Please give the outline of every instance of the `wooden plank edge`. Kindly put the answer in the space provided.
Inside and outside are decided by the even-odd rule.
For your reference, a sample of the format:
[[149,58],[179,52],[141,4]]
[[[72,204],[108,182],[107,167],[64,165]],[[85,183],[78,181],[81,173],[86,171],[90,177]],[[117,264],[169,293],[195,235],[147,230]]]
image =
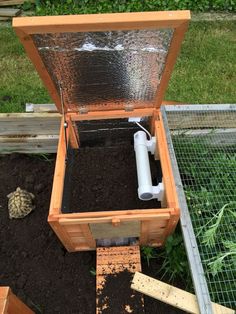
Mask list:
[[[156,279],[150,277],[139,272],[136,272],[134,276],[132,281],[131,288],[139,292],[148,296],[156,299],[183,310],[193,314],[200,314],[196,296],[195,295],[165,283]],[[214,314],[235,314],[234,310],[212,302],[212,306],[213,308]]]
[[20,15],[21,11],[21,9],[4,8],[0,8],[0,16],[3,17],[12,17]]
[[62,32],[90,32],[99,31],[143,29],[164,28],[175,28],[190,20],[190,10],[179,10],[177,11],[168,11],[146,12],[116,13],[94,14],[88,14],[64,16],[38,16],[33,19],[22,18],[13,20],[13,27],[22,31],[28,34],[58,32],[59,29]]
[[[26,103],[25,106],[25,111],[31,113],[38,113],[47,112],[47,113],[51,112],[53,113],[58,112],[58,110],[55,104],[42,104]],[[162,103],[162,105],[174,105],[183,104],[183,102],[174,101],[168,100],[164,100]]]
[[7,21],[11,19],[10,17],[4,17],[0,16],[0,21]]
[[[3,6],[9,6],[20,5],[24,3],[26,1],[24,0],[8,0],[6,1],[0,1],[0,7]],[[26,0],[29,2],[33,3],[36,1],[34,0]]]

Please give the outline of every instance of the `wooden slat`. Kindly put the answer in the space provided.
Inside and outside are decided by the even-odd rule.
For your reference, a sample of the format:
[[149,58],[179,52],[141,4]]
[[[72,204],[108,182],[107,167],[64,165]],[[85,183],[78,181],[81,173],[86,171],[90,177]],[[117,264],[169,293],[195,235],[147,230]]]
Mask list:
[[70,114],[72,121],[94,120],[107,119],[115,119],[122,118],[137,117],[152,116],[153,112],[153,108],[147,108],[143,109],[135,109],[131,111],[119,110],[98,111],[93,111],[89,112],[86,114],[81,114],[77,112],[76,113],[72,113]]
[[[132,273],[134,273],[137,271],[141,271],[141,265],[140,250],[139,246],[126,246],[122,247],[97,248],[97,256],[96,279],[97,301],[97,314],[102,314],[102,309],[98,307],[99,292],[103,289],[105,282],[106,275],[110,275],[121,272],[127,270]],[[143,300],[141,294],[140,296],[143,303]],[[141,313],[142,308],[139,312]]]
[[39,17],[15,19],[13,21],[13,27],[23,30],[25,33],[32,34],[52,33],[57,32],[89,32],[97,31],[124,30],[158,28],[175,28],[190,20],[190,11],[183,11],[141,12],[135,13],[89,14],[82,15]]
[[[166,303],[190,313],[196,314],[200,314],[196,296],[190,293],[150,277],[139,272],[136,272],[133,279],[132,283],[131,288],[137,291],[149,296]],[[214,314],[233,314],[236,312],[233,310],[228,308],[212,302],[212,306]]]
[[[167,220],[171,214],[175,212],[174,208],[161,208],[157,209],[142,209],[122,210],[111,211],[87,212],[79,213],[59,214],[54,216],[60,219],[65,218],[71,219],[90,218],[101,218],[108,217],[108,213],[112,220],[114,216],[123,215],[129,215],[127,216],[136,215],[141,215],[152,214],[156,214],[156,219],[158,216],[158,218],[162,217],[163,220]],[[160,216],[163,214],[169,214],[166,216]]]
[[35,114],[25,113],[0,113],[0,154],[16,152],[25,153],[54,153],[57,151],[57,147],[59,135],[60,118],[60,114],[33,113]]
[[95,249],[96,247],[96,243],[94,238],[92,234],[88,225],[81,225],[80,227],[83,233],[85,240],[86,238],[86,243],[90,248],[91,249]]
[[11,19],[10,17],[1,17],[0,15],[0,21],[7,21]]
[[66,146],[64,134],[64,122],[62,118],[61,121],[60,132],[57,150],[57,155],[55,168],[53,180],[53,186],[52,190],[50,206],[49,215],[53,215],[61,213],[62,196],[63,196],[64,181],[66,165],[65,163],[66,155]]
[[[0,1],[0,6],[9,6],[22,4],[26,1],[24,0],[8,0],[6,1]],[[32,3],[36,1],[34,0],[27,0],[28,2],[32,2]]]
[[69,145],[74,149],[78,149],[79,147],[79,137],[77,128],[73,123],[70,117],[68,117],[67,122],[68,125],[67,130],[68,137],[69,141]]
[[3,17],[11,17],[19,15],[21,12],[21,10],[20,9],[4,8],[0,8],[0,16]]
[[29,137],[1,137],[0,135],[0,154],[7,154],[15,152],[24,153],[28,154],[31,153],[55,153],[57,149],[58,140],[58,136],[54,135],[37,135],[39,136]]
[[17,313],[24,314],[34,314],[34,312],[19,299],[11,292],[10,293],[9,297],[7,313],[10,314],[19,314]]
[[0,298],[0,313],[3,314],[8,314],[7,311],[7,300],[5,299],[6,300],[1,300]]
[[[25,111],[28,112],[33,113],[31,112],[37,113],[41,113],[45,112],[49,113],[53,112],[52,113],[58,112],[58,110],[55,104],[40,104],[26,103],[25,107]],[[178,104],[181,102],[171,101],[166,101],[165,99],[162,103],[162,105],[171,105]]]
[[[110,212],[107,212],[107,217],[87,218],[77,218],[73,219],[67,218],[60,218],[59,221],[60,224],[65,225],[78,224],[78,223],[82,224],[93,223],[107,223],[112,222],[113,218],[118,219],[122,222],[126,221],[141,220],[143,220],[141,221],[153,219],[158,217],[160,219],[165,218],[163,219],[167,219],[171,218],[169,213],[159,214],[153,214],[127,215],[123,214],[123,215],[112,216],[108,216]],[[64,216],[63,214],[62,217]]]
[[60,124],[60,114],[50,113],[51,114],[43,113],[0,113],[0,136],[9,135],[27,135],[31,136],[36,135],[54,135],[59,134]]
[[170,218],[164,234],[163,239],[166,240],[168,236],[174,231],[179,219],[180,215],[180,209],[175,183],[169,152],[166,137],[163,121],[161,113],[160,112],[159,119],[155,123],[155,129],[157,141],[157,148],[159,152],[160,160],[162,169],[163,179],[165,194],[167,205],[175,208],[176,212]]
[[[191,137],[190,138],[203,136],[205,144],[213,147],[226,146],[232,146],[236,144],[236,121],[234,121],[235,128],[230,128],[222,129],[215,129],[214,127],[214,133],[212,128],[210,129],[207,128],[203,129],[191,129],[187,130],[185,129],[181,129],[174,131],[171,132],[172,135],[178,135],[182,133],[184,134],[186,139],[189,135]],[[230,125],[230,120],[229,123]]]
[[55,113],[59,111],[55,105],[56,104],[40,104],[26,103],[25,107],[25,111],[28,112],[33,113]]
[[159,152],[160,159],[162,170],[164,187],[167,200],[167,205],[173,207],[178,211],[177,209],[179,208],[178,200],[173,173],[169,155],[168,147],[165,134],[161,113],[159,114],[159,118],[160,119],[155,122],[155,133],[157,140],[157,148],[156,148]]
[[149,221],[142,221],[141,224],[141,230],[140,241],[140,245],[146,245],[148,242],[148,227]]
[[[190,111],[192,112],[184,111],[167,111],[167,115],[169,123],[169,128],[172,130],[177,129],[181,131],[181,129],[193,129],[199,128],[197,129],[206,128],[235,128],[236,126],[235,115],[232,115],[232,112],[226,110],[220,115],[220,111],[204,112],[196,109],[196,111]],[[192,106],[194,109],[194,103]]]
[[9,287],[0,287],[0,313],[3,314],[33,314],[35,313],[18,298],[14,295]]

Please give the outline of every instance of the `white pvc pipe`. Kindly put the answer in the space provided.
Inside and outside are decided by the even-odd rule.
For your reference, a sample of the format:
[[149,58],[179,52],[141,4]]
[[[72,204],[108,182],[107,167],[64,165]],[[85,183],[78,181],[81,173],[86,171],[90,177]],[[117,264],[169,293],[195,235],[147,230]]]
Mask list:
[[147,142],[147,138],[146,133],[142,131],[139,131],[134,134],[134,147],[136,159],[136,163],[138,180],[138,195],[141,200],[149,200],[153,198],[153,189],[151,176],[149,160]]

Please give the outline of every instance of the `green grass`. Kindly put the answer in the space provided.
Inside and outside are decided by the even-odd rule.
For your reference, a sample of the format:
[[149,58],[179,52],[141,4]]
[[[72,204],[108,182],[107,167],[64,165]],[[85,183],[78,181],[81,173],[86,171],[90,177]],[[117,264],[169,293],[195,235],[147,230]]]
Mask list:
[[[217,22],[192,22],[184,42],[180,56],[174,70],[165,99],[180,101],[191,103],[235,103],[236,59],[236,25],[234,21],[223,22],[219,21]],[[0,27],[0,112],[19,112],[24,111],[24,106],[26,102],[39,103],[48,103],[52,102],[47,92],[35,71],[33,66],[26,56],[22,47],[12,29],[5,27]]]
[[40,103],[45,102],[49,102],[51,101],[46,90],[40,80],[32,64],[26,55],[22,46],[11,27],[1,27],[0,30],[0,81],[0,112],[20,112],[24,111],[26,101],[27,102]]

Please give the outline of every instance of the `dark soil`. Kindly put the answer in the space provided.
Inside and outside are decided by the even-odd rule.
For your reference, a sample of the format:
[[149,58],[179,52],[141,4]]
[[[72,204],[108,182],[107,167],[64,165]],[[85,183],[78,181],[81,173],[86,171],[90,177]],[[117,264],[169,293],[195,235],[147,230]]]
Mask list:
[[105,308],[102,313],[107,314],[122,314],[129,313],[144,314],[144,310],[143,306],[142,297],[140,293],[136,292],[130,288],[133,276],[133,273],[129,272],[128,270],[124,270],[124,271],[117,274],[107,275],[105,277],[105,283],[103,288],[98,292],[99,298],[98,306],[101,309]]
[[[0,157],[0,272],[0,285],[10,286],[15,294],[33,309],[37,313],[47,313],[52,314],[57,313],[68,314],[72,313],[89,314],[95,313],[95,276],[89,272],[96,267],[96,256],[95,252],[68,253],[63,247],[51,229],[47,222],[54,168],[55,157],[51,155],[52,161],[47,161],[42,158],[17,154]],[[35,194],[35,210],[23,219],[8,219],[7,194],[15,190],[18,186]],[[145,304],[146,314],[161,313],[184,313],[150,298],[145,298]],[[159,266],[155,261],[151,261],[151,268],[143,264],[143,272],[155,277]],[[96,185],[96,179],[93,184]]]
[[[69,253],[62,246],[47,222],[54,168],[54,156],[51,163],[37,157],[30,157],[23,155],[14,154],[0,158],[0,245],[0,285],[10,286],[15,294],[16,294],[34,310],[38,313],[46,313],[50,314],[55,313],[95,313],[95,277],[90,274],[91,267],[96,267],[96,259],[95,252]],[[34,211],[24,219],[9,219],[7,207],[7,195],[19,186],[35,194],[35,203],[36,207]]]
[[[148,201],[141,201],[138,197],[137,190],[138,186],[135,155],[133,141],[133,134],[141,128],[121,119],[102,123],[101,120],[84,123],[78,127],[80,132],[80,146],[79,150],[71,150],[68,155],[68,160],[66,170],[66,174],[63,207],[63,212],[83,212],[100,211],[119,210],[138,209],[161,208],[161,204],[156,199]],[[149,154],[150,163],[153,185],[157,185],[162,179],[161,165],[159,161],[155,161],[153,156]]]
[[[138,197],[137,190],[138,186],[135,159],[135,156],[132,145],[128,143],[107,147],[82,147],[78,150],[72,152],[74,160],[70,166],[71,159],[69,158],[68,163],[71,168],[71,177],[70,184],[65,184],[65,193],[67,198],[67,202],[63,202],[63,212],[86,212],[97,211],[120,210],[136,209],[155,208],[161,208],[161,204],[156,199],[148,201],[141,201]],[[152,156],[151,161],[154,185],[157,185],[157,178],[160,173],[159,166],[159,162],[155,162]]]
[[[170,284],[179,288],[185,290],[187,285],[187,280],[189,283],[189,278],[186,278],[186,283],[181,280],[175,280],[175,282],[170,283],[168,282],[168,278],[162,278],[162,274],[158,272],[160,269],[162,265],[161,264],[161,260],[157,259],[151,259],[148,266],[146,261],[142,260],[142,272],[147,275],[149,276]],[[155,314],[153,313],[162,314],[186,314],[186,312],[181,310],[162,302],[150,297],[146,296],[144,298],[145,309],[145,313],[148,314]]]

